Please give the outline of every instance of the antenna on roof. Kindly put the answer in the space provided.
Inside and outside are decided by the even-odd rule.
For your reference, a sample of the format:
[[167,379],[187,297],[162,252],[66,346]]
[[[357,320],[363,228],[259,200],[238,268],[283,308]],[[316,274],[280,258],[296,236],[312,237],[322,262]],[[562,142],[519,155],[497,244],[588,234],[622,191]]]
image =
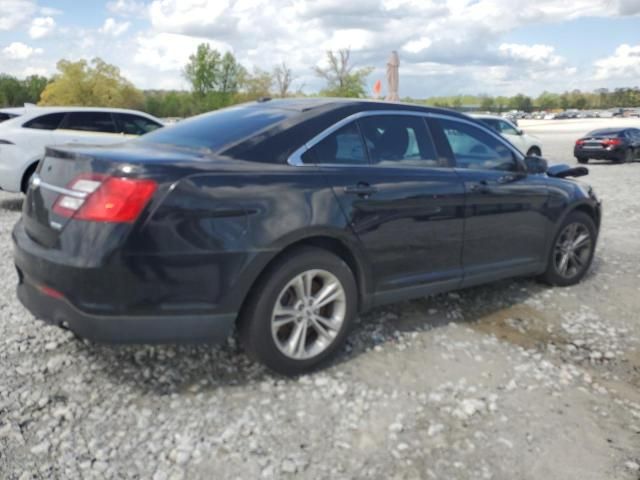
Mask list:
[[263,97],[258,98],[257,102],[262,103],[272,100],[272,98],[267,96],[263,96]]

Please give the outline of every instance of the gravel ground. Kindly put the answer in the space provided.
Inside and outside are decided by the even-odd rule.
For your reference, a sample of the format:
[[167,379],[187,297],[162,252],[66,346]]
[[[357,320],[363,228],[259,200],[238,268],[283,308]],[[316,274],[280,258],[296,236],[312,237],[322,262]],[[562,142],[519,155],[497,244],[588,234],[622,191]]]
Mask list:
[[[0,234],[7,247],[0,250],[0,473],[2,479],[148,478],[159,479],[239,478],[514,479],[640,479],[640,321],[640,215],[636,195],[640,174],[639,163],[623,165],[592,165],[589,179],[604,200],[605,214],[599,246],[591,273],[580,286],[552,289],[528,279],[514,280],[389,306],[363,315],[338,360],[322,372],[292,380],[276,377],[246,359],[231,341],[225,346],[102,347],[77,340],[67,332],[36,322],[14,297],[15,276],[10,249],[10,230],[20,214],[21,196],[0,194]],[[545,153],[553,162],[572,162],[571,149],[574,138],[593,127],[593,121],[541,122],[522,123],[525,130],[542,137]]]

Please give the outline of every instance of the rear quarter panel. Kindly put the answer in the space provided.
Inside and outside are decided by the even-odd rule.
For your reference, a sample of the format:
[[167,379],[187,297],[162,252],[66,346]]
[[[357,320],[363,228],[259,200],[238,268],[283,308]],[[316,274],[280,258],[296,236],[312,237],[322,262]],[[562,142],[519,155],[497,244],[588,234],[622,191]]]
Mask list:
[[221,310],[234,311],[238,309],[252,284],[268,263],[285,247],[310,236],[327,236],[340,239],[346,243],[355,241],[333,192],[327,185],[323,175],[314,167],[297,168],[288,165],[250,164],[254,167],[191,175],[177,182],[145,224],[129,243],[128,250],[134,256],[152,250],[156,269],[165,269],[190,288],[199,291],[202,298],[210,298]]

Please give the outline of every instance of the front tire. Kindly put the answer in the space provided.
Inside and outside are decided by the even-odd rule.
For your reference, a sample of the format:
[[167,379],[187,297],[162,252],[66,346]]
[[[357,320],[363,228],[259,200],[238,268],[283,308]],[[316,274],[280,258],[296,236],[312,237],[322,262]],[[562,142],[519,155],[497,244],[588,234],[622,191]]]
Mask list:
[[526,156],[538,156],[538,157],[542,156],[542,154],[540,148],[536,147],[531,147],[527,152]]
[[557,286],[569,286],[579,283],[588,270],[592,262],[597,238],[597,230],[594,222],[590,216],[583,212],[575,211],[569,214],[562,223],[554,240],[548,260],[547,268],[541,279],[548,283]]
[[343,260],[329,252],[315,247],[302,247],[276,261],[254,288],[241,317],[239,328],[241,341],[248,354],[275,372],[286,375],[296,375],[312,370],[335,353],[343,344],[357,312],[357,287],[352,271]]

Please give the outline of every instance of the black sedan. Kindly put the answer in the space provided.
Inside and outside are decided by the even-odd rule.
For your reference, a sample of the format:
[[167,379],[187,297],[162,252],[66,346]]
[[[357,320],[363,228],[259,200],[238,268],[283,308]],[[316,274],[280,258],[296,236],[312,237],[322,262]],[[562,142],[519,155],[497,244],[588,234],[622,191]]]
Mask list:
[[576,141],[574,149],[574,155],[579,163],[587,163],[589,159],[593,159],[610,160],[616,162],[623,162],[627,163],[640,159],[640,129],[634,128],[606,128],[592,131]]
[[311,369],[340,348],[358,312],[383,304],[476,285],[512,276],[540,276],[556,286],[579,283],[592,261],[601,219],[600,203],[589,186],[562,177],[585,175],[585,167],[548,166],[541,157],[526,158],[498,134],[467,116],[449,111],[402,104],[346,100],[264,100],[195,117],[121,145],[104,147],[74,146],[49,148],[28,190],[21,219],[13,230],[19,299],[37,317],[95,341],[126,342],[212,341],[224,339],[236,328],[248,353],[279,373],[293,374]]

